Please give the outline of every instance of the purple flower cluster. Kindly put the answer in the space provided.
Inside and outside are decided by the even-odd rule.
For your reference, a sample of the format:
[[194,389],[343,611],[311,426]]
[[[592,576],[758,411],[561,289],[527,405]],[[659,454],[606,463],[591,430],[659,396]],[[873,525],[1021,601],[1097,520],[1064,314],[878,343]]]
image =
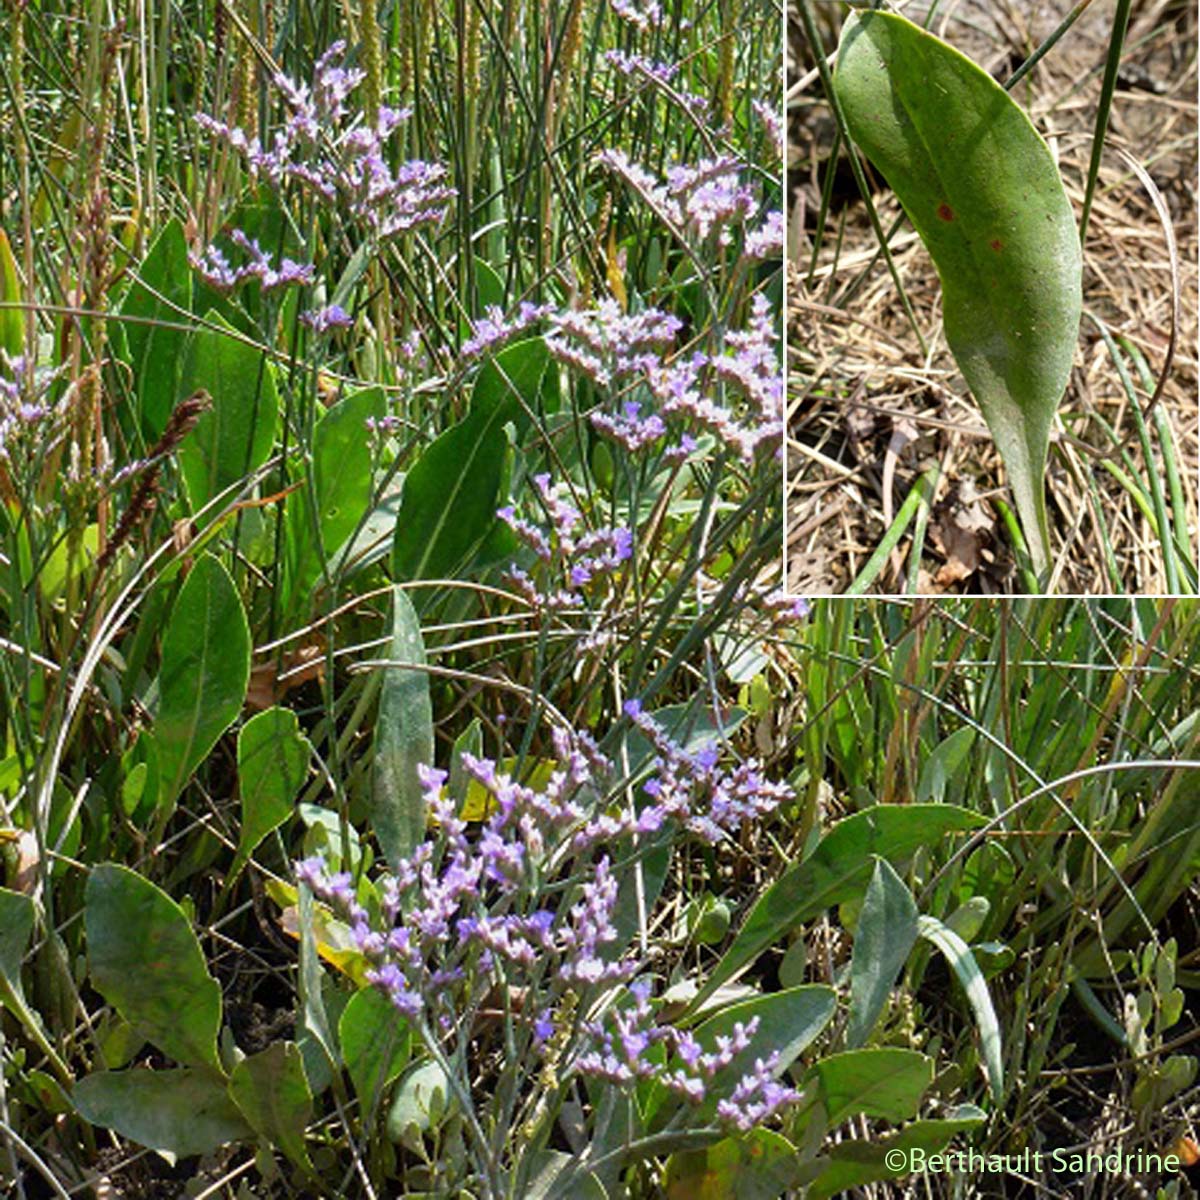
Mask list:
[[381,240],[424,225],[442,221],[456,192],[445,184],[446,170],[442,165],[413,160],[391,168],[384,153],[389,135],[410,115],[408,111],[382,107],[374,128],[356,121],[346,102],[364,78],[364,72],[340,65],[346,47],[341,41],[334,43],[316,63],[312,87],[279,74],[274,81],[290,112],[268,149],[242,131],[202,113],[196,120],[213,136],[242,155],[253,178],[262,178],[276,187],[293,180],[311,189],[327,202],[344,201],[350,214],[362,221]]
[[0,374],[0,462],[6,461],[18,466],[35,461],[38,446],[44,448],[48,437],[55,436],[49,426],[61,427],[61,423],[67,419],[68,402],[72,398],[69,391],[57,405],[50,405],[47,396],[50,386],[57,374],[35,380],[27,358],[21,355],[6,361],[8,375]]
[[653,308],[634,314],[625,314],[615,300],[604,298],[592,309],[562,311],[553,320],[554,329],[546,338],[547,347],[556,358],[587,375],[602,387],[608,387],[624,378],[643,373],[661,365],[661,350],[671,345],[683,324],[674,316]]
[[[651,1078],[693,1105],[708,1098],[716,1076],[749,1050],[759,1027],[757,1019],[735,1025],[730,1032],[704,1045],[691,1033],[657,1021],[648,980],[631,981],[639,967],[619,945],[615,919],[619,883],[610,854],[595,847],[635,827],[606,815],[600,797],[612,789],[612,766],[585,734],[555,731],[555,768],[540,789],[521,784],[488,759],[462,755],[463,768],[490,796],[489,815],[473,825],[461,818],[446,791],[447,772],[428,767],[418,769],[424,800],[438,830],[374,889],[379,916],[374,920],[350,873],[330,873],[320,857],[297,862],[295,876],[348,925],[352,942],[368,962],[365,977],[408,1019],[440,1040],[468,1038],[480,1003],[499,984],[523,998],[518,1020],[533,1051],[555,1062],[560,1079],[576,1073],[628,1086]],[[712,795],[704,813],[689,814],[682,798],[696,794],[696,779],[717,780],[714,756],[686,754],[635,708],[635,718],[659,750],[656,817],[640,826],[647,832],[660,827],[666,810],[705,836],[717,818]],[[767,1059],[742,1078],[719,1111],[720,1119],[743,1128],[766,1119],[795,1095],[769,1077],[775,1062]],[[724,818],[767,810],[777,802],[779,790],[748,774],[731,775]],[[588,1020],[593,1001],[606,994],[612,998],[603,1017]],[[748,794],[755,779],[765,796],[757,805]],[[668,776],[681,772],[687,778],[668,784]]]
[[780,257],[783,253],[784,237],[783,213],[779,210],[770,210],[765,216],[761,224],[756,228],[747,230],[744,245],[744,254],[748,259],[759,261]]
[[339,328],[351,328],[354,323],[353,317],[337,304],[333,304],[319,309],[301,313],[299,319],[303,323],[319,334],[325,333],[332,329]]
[[752,102],[752,108],[765,127],[775,158],[782,160],[785,148],[784,131],[783,123],[775,106],[757,99]]
[[758,763],[753,758],[730,769],[721,765],[717,745],[711,742],[692,752],[677,745],[650,715],[645,713],[639,700],[631,700],[625,703],[625,714],[650,741],[656,752],[652,778],[643,786],[652,801],[637,817],[642,829],[672,819],[709,844],[717,844],[749,822],[770,813],[795,797],[788,784],[764,779]]
[[539,305],[526,301],[521,303],[517,311],[511,318],[507,318],[500,306],[487,306],[485,316],[473,322],[472,335],[462,346],[459,356],[465,361],[481,356],[519,333],[526,331],[555,310],[551,304]]
[[621,75],[628,76],[641,75],[662,84],[669,84],[678,73],[678,65],[656,61],[635,53],[628,53],[620,49],[611,49],[606,51],[604,57]]
[[692,234],[703,244],[715,233],[718,246],[728,246],[732,240],[731,226],[754,217],[758,207],[750,188],[740,182],[737,160],[731,157],[703,159],[694,165],[677,165],[668,169],[665,183],[660,182],[653,174],[631,160],[622,150],[607,150],[600,153],[599,161],[610,168],[635,190],[663,222],[680,234]]
[[264,294],[285,286],[311,284],[315,278],[315,270],[312,264],[302,264],[285,257],[277,270],[272,266],[270,254],[262,249],[257,241],[248,237],[242,230],[234,229],[229,235],[231,241],[248,256],[248,261],[234,269],[224,253],[215,245],[208,246],[200,253],[189,256],[192,266],[210,286],[225,292],[230,291],[249,279],[258,278]]
[[517,515],[512,505],[502,507],[496,513],[547,568],[557,569],[562,578],[543,591],[526,571],[514,564],[510,567],[509,578],[520,593],[538,610],[549,611],[577,608],[584,604],[583,588],[617,571],[632,556],[633,542],[630,530],[623,527],[603,527],[580,533],[583,516],[567,497],[563,485],[552,485],[549,474],[539,474],[533,478],[540,500],[550,521],[549,530]]
[[[776,348],[775,320],[765,295],[755,295],[748,329],[725,332],[725,351],[715,356],[698,352],[685,359],[680,359],[650,374],[650,386],[663,416],[680,415],[708,429],[749,464],[761,446],[781,441],[783,429],[784,385]],[[716,397],[714,384],[723,382],[742,394],[745,404],[742,414]]]
[[611,0],[611,7],[614,14],[641,32],[648,32],[658,26],[662,20],[662,10],[657,0]]
[[717,1107],[718,1117],[743,1132],[764,1123],[783,1108],[796,1102],[801,1095],[797,1090],[779,1082],[775,1075],[779,1061],[778,1052],[773,1052],[765,1058],[756,1059],[754,1070],[742,1078],[728,1097],[719,1101]]
[[[573,1067],[579,1073],[623,1086],[651,1078],[694,1105],[705,1100],[710,1080],[749,1048],[761,1022],[758,1017],[735,1023],[730,1034],[715,1037],[715,1050],[706,1052],[692,1033],[654,1022],[649,981],[637,980],[628,987],[632,1004],[614,1007],[607,1020],[586,1022],[583,1028],[593,1047],[576,1058]],[[648,1051],[660,1044],[674,1060],[667,1066],[646,1057]],[[753,1077],[746,1077],[737,1086],[748,1090]],[[738,1116],[731,1115],[727,1120],[736,1121]],[[736,1113],[742,1115],[740,1101]]]

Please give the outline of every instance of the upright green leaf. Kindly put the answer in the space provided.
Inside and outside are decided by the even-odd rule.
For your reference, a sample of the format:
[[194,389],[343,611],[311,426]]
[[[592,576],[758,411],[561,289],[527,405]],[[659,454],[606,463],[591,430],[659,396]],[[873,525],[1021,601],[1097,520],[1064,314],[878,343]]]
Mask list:
[[364,987],[350,998],[339,1019],[339,1038],[344,1059],[363,1111],[368,1112],[377,1104],[383,1088],[399,1076],[409,1058],[411,1045],[411,1035],[406,1021],[386,997],[374,987]]
[[278,412],[278,399],[271,366],[262,352],[245,342],[214,309],[204,319],[211,327],[195,332],[180,391],[185,394],[204,388],[213,401],[179,448],[179,459],[193,512],[266,461],[274,444]]
[[250,633],[241,600],[227,572],[217,559],[206,554],[195,563],[177,598],[164,634],[159,684],[159,708],[154,727],[157,743],[160,780],[160,826],[165,820],[185,782],[238,715],[244,702],[250,671]]
[[[410,855],[423,838],[426,826],[425,801],[417,770],[420,765],[432,765],[434,756],[432,713],[428,674],[424,670],[386,667],[374,740],[373,768],[369,810],[371,824],[389,865],[395,870],[400,860]],[[393,587],[392,633],[387,649],[388,659],[418,668],[425,666],[425,650],[418,616],[404,590]]]
[[35,913],[33,900],[28,895],[0,887],[0,1001],[10,1006],[19,1015],[27,1009],[21,978],[21,966],[33,929]]
[[916,940],[918,911],[909,889],[886,860],[880,859],[876,864],[860,914],[853,945],[851,963],[851,1006],[846,1038],[850,1047],[860,1046],[868,1038],[886,1003],[892,987]]
[[112,862],[94,867],[86,884],[84,916],[90,974],[93,985],[141,1035],[174,1061],[184,1065],[200,1065],[221,1071],[216,1041],[221,1019],[220,985],[208,974],[202,950],[187,917],[171,897],[136,872]]
[[918,921],[920,935],[941,950],[963,987],[978,1024],[985,1068],[993,1098],[1000,1104],[1003,1096],[1003,1064],[1000,1027],[984,978],[969,947],[955,932],[932,916],[922,915]]
[[78,1081],[71,1096],[80,1114],[93,1124],[112,1129],[139,1144],[182,1157],[209,1153],[224,1144],[249,1138],[253,1132],[239,1112],[219,1076],[189,1068],[158,1070],[138,1068],[120,1071],[98,1071]]
[[322,571],[322,550],[326,561],[332,558],[353,534],[372,502],[374,485],[372,472],[373,458],[366,420],[383,416],[387,405],[382,388],[372,387],[352,393],[330,408],[316,425],[313,440],[311,493],[307,488],[293,494],[287,501],[288,560],[285,607],[306,595]]
[[974,829],[985,822],[977,813],[950,805],[906,805],[876,805],[843,820],[830,830],[807,859],[788,868],[759,898],[737,936],[689,1007],[694,1010],[724,983],[740,974],[759,954],[792,929],[834,905],[855,897],[867,884],[875,856],[902,863],[920,847],[927,846],[948,833]]
[[1022,109],[985,71],[948,45],[902,17],[881,11],[854,11],[845,19],[834,80],[838,101],[855,142],[889,182],[932,256],[941,277],[946,338],[992,432],[1005,465],[1037,570],[1044,573],[1049,563],[1044,476],[1051,424],[1070,374],[1081,314],[1082,256],[1073,213],[1051,154]]
[[139,407],[142,432],[149,442],[159,438],[180,392],[181,363],[188,334],[183,329],[165,327],[164,323],[178,326],[185,321],[192,302],[192,277],[182,225],[177,217],[166,223],[146,254],[123,301],[120,314],[129,319],[124,327]]
[[301,733],[295,712],[279,707],[272,707],[258,714],[245,724],[238,735],[237,752],[242,818],[239,845],[230,874],[235,876],[262,839],[285,822],[291,814],[293,802],[307,775],[312,750],[307,738]]
[[[0,228],[0,303],[19,304],[23,298],[15,260],[7,234]],[[12,359],[21,355],[24,348],[26,315],[21,309],[15,308],[0,308],[0,346]]]
[[314,1173],[304,1142],[305,1130],[311,1115],[311,1097],[299,1050],[294,1043],[279,1041],[239,1061],[231,1073],[228,1090],[237,1107],[255,1132],[270,1144],[276,1145],[295,1163],[309,1174]]
[[494,525],[501,498],[508,445],[503,426],[512,421],[519,430],[529,425],[529,413],[537,411],[544,381],[553,377],[544,343],[540,338],[515,343],[484,365],[474,385],[470,410],[464,419],[438,437],[422,454],[406,477],[395,528],[392,562],[394,577],[401,580],[448,578],[478,549]]
[[319,1093],[327,1086],[339,1061],[339,1051],[322,990],[323,977],[314,925],[315,906],[312,894],[307,886],[301,885],[298,892],[298,915],[300,939],[298,986],[297,1043],[304,1058],[306,1074],[312,1093]]

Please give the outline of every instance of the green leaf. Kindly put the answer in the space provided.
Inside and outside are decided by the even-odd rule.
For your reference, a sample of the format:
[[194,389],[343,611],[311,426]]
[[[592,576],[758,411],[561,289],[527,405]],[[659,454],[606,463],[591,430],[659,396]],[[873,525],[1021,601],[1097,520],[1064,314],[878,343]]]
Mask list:
[[143,435],[152,443],[163,433],[174,404],[181,397],[180,385],[181,366],[188,334],[184,330],[164,327],[155,321],[178,325],[185,322],[192,303],[192,279],[183,227],[178,218],[173,218],[163,228],[149,249],[122,303],[121,315],[132,319],[123,324],[130,358]]
[[91,979],[94,986],[142,1036],[174,1061],[186,1065],[203,1065],[221,1071],[216,1041],[221,1019],[220,985],[208,973],[201,947],[185,913],[167,894],[135,872],[112,862],[94,867],[86,884],[84,917]]
[[886,860],[880,858],[876,863],[856,928],[851,959],[851,1004],[846,1039],[850,1047],[859,1046],[867,1040],[887,1002],[892,987],[916,940],[918,911],[908,887]]
[[263,1050],[239,1061],[231,1073],[228,1088],[229,1094],[246,1120],[259,1136],[282,1150],[290,1160],[312,1175],[313,1170],[304,1142],[305,1130],[311,1115],[311,1098],[300,1053],[295,1044],[290,1042],[275,1042]]
[[745,1135],[727,1138],[703,1149],[680,1152],[671,1156],[666,1165],[666,1200],[775,1200],[798,1185],[801,1161],[796,1148],[781,1135],[760,1127]]
[[312,749],[307,739],[300,730],[297,715],[289,709],[272,707],[256,715],[244,725],[238,735],[237,750],[242,819],[239,845],[230,874],[236,875],[254,850],[267,835],[284,823],[291,814],[293,803],[307,775]]
[[446,1073],[436,1061],[429,1059],[413,1066],[404,1076],[397,1090],[387,1121],[388,1136],[393,1141],[413,1149],[421,1145],[421,1134],[437,1128],[446,1117],[457,1108]]
[[529,1152],[529,1173],[521,1194],[527,1200],[560,1200],[569,1196],[571,1200],[609,1200],[609,1194],[595,1174],[582,1174],[578,1169],[578,1157],[561,1151],[546,1149]]
[[[311,496],[307,488],[288,496],[286,515],[288,538],[287,606],[293,598],[304,598],[321,575],[322,557],[329,562],[354,533],[371,504],[374,489],[371,442],[366,427],[367,419],[383,417],[387,405],[382,388],[372,387],[352,393],[330,408],[318,423],[313,436]],[[321,540],[318,544],[314,527],[314,509]]]
[[975,739],[975,730],[969,726],[958,730],[948,736],[935,747],[923,766],[917,788],[915,799],[919,802],[943,802],[946,798],[946,791],[950,781],[955,779],[964,768],[971,748]]
[[[46,1055],[61,1081],[68,1082],[70,1078],[69,1068],[58,1056],[47,1034],[41,1014],[31,1006],[25,995],[21,975],[22,962],[34,927],[36,914],[33,899],[22,893],[0,887],[0,1009],[5,1008],[22,1024],[32,1040]],[[50,942],[44,952],[61,948],[61,939],[57,939],[57,946]],[[43,963],[50,961],[44,956]]]
[[503,426],[512,421],[520,430],[530,422],[525,410],[537,411],[544,380],[553,377],[545,344],[539,337],[510,345],[482,368],[474,386],[468,417],[439,436],[422,454],[407,475],[395,527],[392,562],[394,577],[400,580],[449,578],[479,548],[493,527],[501,497],[508,443]]
[[26,894],[0,887],[0,999],[21,1019],[27,1010],[21,977],[21,967],[34,925],[35,913],[33,900]]
[[963,987],[976,1018],[981,1038],[984,1065],[993,1097],[1000,1104],[1003,1094],[1003,1066],[1000,1028],[985,980],[968,945],[952,930],[935,918],[923,914],[918,920],[919,934],[939,949],[947,959]]
[[373,1111],[384,1088],[399,1076],[409,1058],[411,1047],[411,1036],[406,1022],[387,998],[374,987],[368,987],[360,990],[352,996],[342,1013],[339,1023],[339,1036],[343,1056],[363,1112]]
[[217,559],[206,553],[196,562],[181,589],[165,630],[159,679],[159,707],[154,726],[158,752],[160,823],[161,827],[186,781],[241,711],[250,675],[250,633],[241,600],[226,570]]
[[719,987],[742,973],[761,953],[790,930],[830,908],[853,898],[867,885],[875,856],[901,864],[922,846],[931,846],[945,834],[973,829],[984,823],[984,817],[955,805],[905,805],[876,805],[840,821],[823,837],[809,858],[788,868],[759,898],[737,936],[689,1007],[694,1010]]
[[179,448],[178,456],[193,513],[217,495],[263,464],[272,452],[278,413],[278,400],[272,368],[263,353],[245,342],[215,310],[209,310],[204,321],[214,327],[196,330],[184,372],[183,395],[204,388],[213,401]]
[[[954,1117],[913,1122],[892,1137],[870,1141],[849,1140],[830,1146],[828,1150],[829,1164],[808,1189],[806,1200],[826,1200],[873,1181],[899,1178],[909,1173],[906,1165],[917,1156],[914,1151],[930,1154],[941,1153],[955,1135],[975,1129],[985,1120],[985,1113],[971,1105],[962,1105]],[[889,1167],[889,1153],[898,1152],[901,1166]]]
[[991,429],[1006,468],[1037,571],[1043,572],[1049,564],[1044,478],[1051,423],[1069,378],[1080,323],[1082,257],[1074,216],[1050,151],[1023,111],[987,73],[956,50],[902,17],[889,13],[855,11],[844,23],[834,79],[836,95],[853,139],[891,185],[934,260],[941,278],[946,339]]
[[[375,736],[372,781],[369,808],[370,823],[392,870],[423,841],[426,825],[425,801],[418,773],[418,765],[432,765],[434,757],[432,714],[428,675],[424,670],[387,667],[385,671]],[[387,653],[388,659],[423,667],[426,660],[419,619],[405,592],[397,587],[393,589],[392,631]]]
[[[0,228],[0,303],[18,304],[24,299],[10,242],[4,230]],[[24,351],[26,314],[19,308],[0,308],[0,346],[12,359],[20,356]]]
[[297,1041],[305,1057],[306,1073],[313,1093],[323,1091],[339,1061],[338,1047],[325,1003],[322,987],[323,977],[314,925],[314,900],[309,887],[301,885],[298,892],[298,919],[300,938],[300,957],[298,979]]
[[824,1057],[814,1067],[829,1126],[835,1126],[853,1115],[862,1114],[898,1123],[915,1116],[923,1096],[933,1079],[933,1060],[915,1051],[889,1047],[853,1050]]
[[185,1068],[160,1071],[136,1068],[122,1071],[100,1071],[78,1081],[71,1096],[78,1111],[89,1123],[112,1129],[140,1145],[182,1157],[209,1153],[224,1144],[249,1138],[253,1133],[228,1095],[222,1078],[201,1070]]

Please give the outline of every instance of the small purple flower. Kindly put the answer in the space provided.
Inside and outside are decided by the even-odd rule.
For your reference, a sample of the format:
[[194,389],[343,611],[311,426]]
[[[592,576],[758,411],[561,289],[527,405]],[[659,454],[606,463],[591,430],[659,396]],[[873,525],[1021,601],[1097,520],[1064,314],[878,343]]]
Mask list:
[[466,360],[478,357],[519,333],[527,330],[554,311],[553,304],[536,305],[529,302],[522,302],[513,318],[506,318],[499,306],[488,306],[485,316],[473,322],[472,337],[463,343],[460,353],[461,359]]
[[333,304],[320,309],[307,311],[300,314],[299,320],[317,333],[324,333],[335,328],[348,328],[354,325],[354,319],[339,304]]

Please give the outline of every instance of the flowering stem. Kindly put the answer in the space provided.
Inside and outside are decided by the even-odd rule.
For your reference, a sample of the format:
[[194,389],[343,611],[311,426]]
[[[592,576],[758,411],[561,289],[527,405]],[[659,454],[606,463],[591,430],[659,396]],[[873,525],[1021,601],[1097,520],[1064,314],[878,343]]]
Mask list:
[[449,1087],[459,1104],[469,1133],[477,1148],[487,1180],[487,1195],[493,1200],[501,1200],[503,1191],[499,1166],[477,1117],[469,1091],[465,1089],[444,1053],[439,1042],[424,1019],[419,1017],[414,1020],[414,1025],[420,1039],[426,1050],[444,1073]]

